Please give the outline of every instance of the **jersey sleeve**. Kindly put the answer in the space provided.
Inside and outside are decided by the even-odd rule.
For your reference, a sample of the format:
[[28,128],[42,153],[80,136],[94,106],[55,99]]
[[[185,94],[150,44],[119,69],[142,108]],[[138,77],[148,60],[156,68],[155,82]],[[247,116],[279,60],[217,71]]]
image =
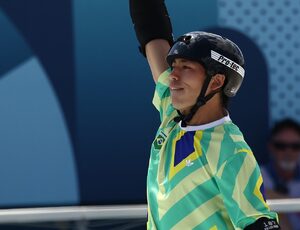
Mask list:
[[261,217],[265,217],[269,219],[278,219],[276,212],[271,212],[264,198],[263,181],[260,170],[255,158],[250,150],[238,152],[227,160],[223,164],[219,169],[216,176],[216,180],[227,211],[233,224],[238,228],[243,229],[254,222]]
[[171,71],[171,69],[169,68],[159,76],[158,81],[156,84],[154,96],[152,101],[156,109],[159,111],[160,117],[161,122],[162,122],[167,119],[169,120],[175,117],[177,113],[175,109],[173,107],[171,101],[169,85],[169,81],[168,77]]

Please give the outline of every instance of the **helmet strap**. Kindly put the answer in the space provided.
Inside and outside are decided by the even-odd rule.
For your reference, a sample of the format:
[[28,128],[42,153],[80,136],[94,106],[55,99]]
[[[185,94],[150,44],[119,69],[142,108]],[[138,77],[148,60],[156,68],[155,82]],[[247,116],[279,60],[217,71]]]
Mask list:
[[179,110],[177,110],[178,114],[178,116],[174,118],[174,121],[178,123],[179,122],[181,121],[181,125],[182,127],[186,127],[188,122],[191,120],[199,108],[206,104],[206,102],[210,100],[215,94],[221,91],[221,89],[218,89],[205,96],[208,86],[212,77],[213,76],[207,76],[205,80],[199,96],[197,99],[196,104],[191,108],[190,112],[186,115],[182,114]]

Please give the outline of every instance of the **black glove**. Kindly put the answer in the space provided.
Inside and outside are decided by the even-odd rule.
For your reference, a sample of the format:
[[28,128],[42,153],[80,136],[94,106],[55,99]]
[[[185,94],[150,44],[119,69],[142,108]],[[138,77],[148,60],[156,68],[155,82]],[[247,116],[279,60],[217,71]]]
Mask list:
[[137,38],[140,44],[139,48],[141,53],[145,56],[145,48],[146,44],[152,40],[157,39],[166,39],[172,47],[173,43],[172,26],[164,1],[165,0],[129,0],[130,6],[130,12],[131,18],[133,23]]

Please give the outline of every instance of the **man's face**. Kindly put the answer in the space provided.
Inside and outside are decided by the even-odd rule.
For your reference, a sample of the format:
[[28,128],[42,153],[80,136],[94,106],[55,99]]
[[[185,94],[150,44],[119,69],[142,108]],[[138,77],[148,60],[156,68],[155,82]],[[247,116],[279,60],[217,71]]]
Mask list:
[[275,135],[271,141],[270,146],[271,153],[276,162],[277,166],[286,171],[293,171],[295,168],[299,159],[300,155],[300,135],[294,130],[290,128],[286,128],[281,131]]
[[179,58],[173,62],[172,67],[172,71],[169,77],[170,83],[170,88],[172,103],[173,107],[179,110],[184,113],[185,111],[189,111],[191,107],[195,104],[200,93],[203,83],[205,79],[205,69],[201,64],[197,62]]

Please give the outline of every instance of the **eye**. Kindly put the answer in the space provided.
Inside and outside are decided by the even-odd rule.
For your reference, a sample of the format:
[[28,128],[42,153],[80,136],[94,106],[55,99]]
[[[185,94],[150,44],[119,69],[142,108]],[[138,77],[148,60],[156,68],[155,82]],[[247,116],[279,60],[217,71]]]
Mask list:
[[184,64],[182,68],[185,69],[193,69],[189,66],[185,65]]

